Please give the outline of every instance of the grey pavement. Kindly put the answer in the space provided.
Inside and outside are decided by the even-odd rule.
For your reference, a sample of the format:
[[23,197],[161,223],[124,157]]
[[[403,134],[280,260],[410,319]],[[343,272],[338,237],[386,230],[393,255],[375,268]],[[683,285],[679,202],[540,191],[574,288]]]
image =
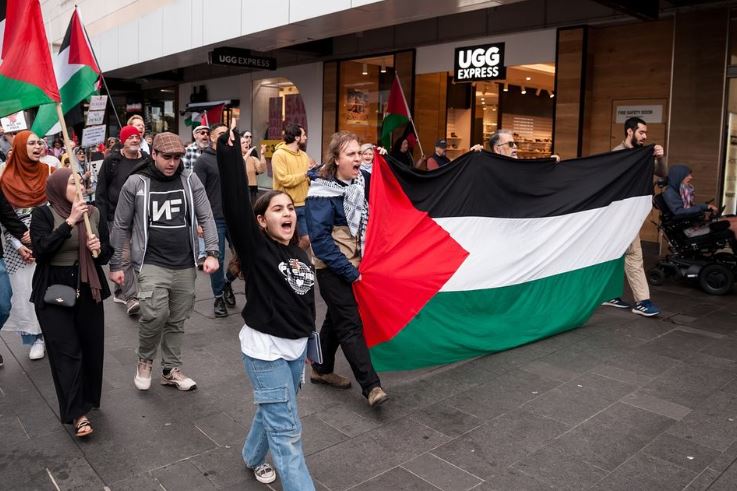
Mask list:
[[[718,490],[737,489],[737,293],[713,298],[681,282],[653,289],[653,298],[665,311],[659,319],[646,319],[611,308],[600,308],[584,327],[516,349],[434,369],[382,374],[383,383],[392,400],[376,410],[368,407],[357,386],[346,392],[309,384],[298,396],[308,465],[319,490],[540,490],[544,489],[651,490],[661,489]],[[244,468],[239,452],[254,411],[249,383],[242,369],[237,335],[242,323],[239,312],[244,302],[242,282],[236,283],[238,309],[225,319],[213,319],[209,281],[200,273],[196,309],[186,326],[183,370],[198,382],[199,390],[185,393],[153,383],[150,392],[137,392],[132,383],[135,368],[136,322],[126,317],[121,305],[106,302],[106,353],[102,408],[90,414],[96,433],[87,441],[77,441],[58,420],[56,399],[47,360],[31,362],[16,333],[2,332],[0,344],[6,367],[0,369],[0,489],[222,490],[280,490],[279,481],[268,487],[257,482]],[[348,365],[341,359],[336,371],[349,375]],[[325,313],[320,301],[318,322]]]

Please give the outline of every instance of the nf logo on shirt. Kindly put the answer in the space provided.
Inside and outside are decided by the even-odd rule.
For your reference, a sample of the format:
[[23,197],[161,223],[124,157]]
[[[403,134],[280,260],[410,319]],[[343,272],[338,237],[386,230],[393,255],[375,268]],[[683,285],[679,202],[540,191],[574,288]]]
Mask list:
[[149,211],[150,221],[150,227],[155,228],[181,228],[186,227],[186,203],[183,189],[160,192],[150,192],[150,207]]

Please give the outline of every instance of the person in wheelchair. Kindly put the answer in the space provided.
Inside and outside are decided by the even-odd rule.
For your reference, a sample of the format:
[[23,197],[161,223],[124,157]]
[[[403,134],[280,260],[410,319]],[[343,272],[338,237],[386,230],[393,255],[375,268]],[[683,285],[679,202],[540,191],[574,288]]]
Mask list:
[[[711,212],[712,217],[717,217],[720,210],[712,204],[694,204],[695,189],[691,183],[693,177],[691,169],[684,165],[673,165],[669,171],[667,188],[663,191],[663,197],[668,209],[675,218],[701,218],[696,224],[687,228],[682,232],[689,238],[708,234],[715,228],[712,221],[706,219],[706,213]],[[720,217],[719,222],[728,222],[730,231],[737,237],[737,216]]]

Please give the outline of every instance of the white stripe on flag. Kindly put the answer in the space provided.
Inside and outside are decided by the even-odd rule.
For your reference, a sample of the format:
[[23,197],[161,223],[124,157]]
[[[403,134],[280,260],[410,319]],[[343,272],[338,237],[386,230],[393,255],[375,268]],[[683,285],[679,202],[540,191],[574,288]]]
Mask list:
[[615,202],[606,207],[553,217],[524,219],[512,219],[479,217],[439,218],[434,220],[444,229],[470,254],[461,266],[442,288],[441,292],[474,290],[496,288],[524,283],[595,265],[621,257],[638,233],[652,206],[652,196],[639,196]]

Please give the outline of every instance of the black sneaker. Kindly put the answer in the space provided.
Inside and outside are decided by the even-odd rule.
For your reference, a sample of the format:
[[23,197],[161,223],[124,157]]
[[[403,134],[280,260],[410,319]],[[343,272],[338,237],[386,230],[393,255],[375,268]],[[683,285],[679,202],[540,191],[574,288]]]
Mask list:
[[223,291],[223,297],[228,307],[235,307],[236,303],[236,300],[233,292],[232,287],[230,282],[226,282]]
[[214,308],[214,313],[215,317],[221,318],[223,317],[227,317],[228,313],[226,305],[223,296],[215,297]]

